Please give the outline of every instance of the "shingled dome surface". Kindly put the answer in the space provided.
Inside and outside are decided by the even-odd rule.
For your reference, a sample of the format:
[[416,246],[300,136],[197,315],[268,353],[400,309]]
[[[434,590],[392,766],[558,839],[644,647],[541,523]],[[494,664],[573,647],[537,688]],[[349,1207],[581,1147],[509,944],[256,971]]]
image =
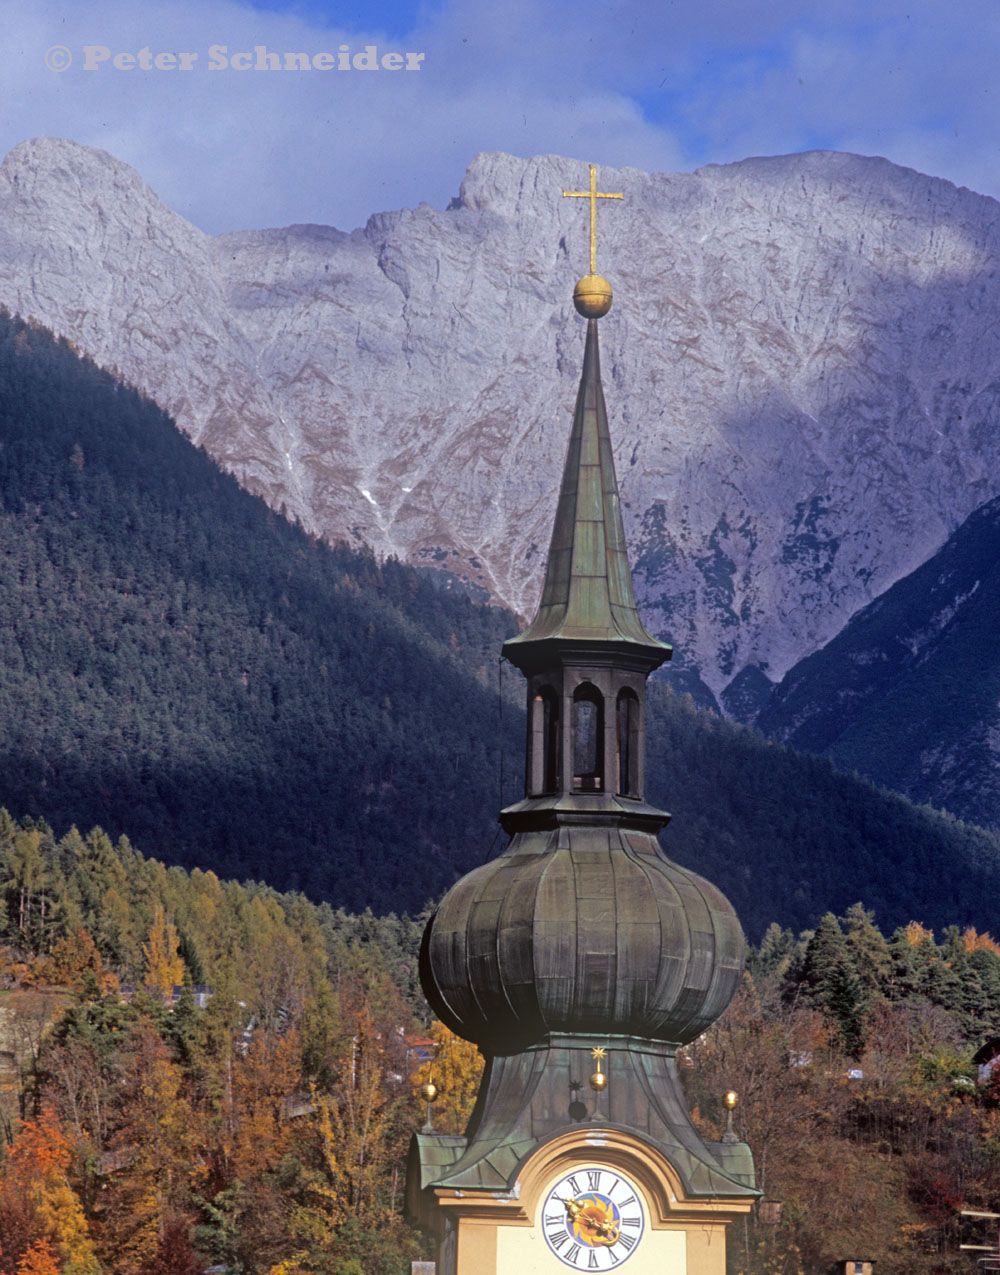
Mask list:
[[704,879],[666,859],[652,835],[608,828],[564,827],[548,833],[517,836],[502,856],[466,876],[447,894],[427,931],[424,954],[424,986],[435,1010],[448,1027],[493,1053],[542,1039],[551,1034],[597,1032],[642,1037],[676,1045],[691,1041],[718,1017],[734,995],[742,969],[744,941],[735,912],[720,891]]

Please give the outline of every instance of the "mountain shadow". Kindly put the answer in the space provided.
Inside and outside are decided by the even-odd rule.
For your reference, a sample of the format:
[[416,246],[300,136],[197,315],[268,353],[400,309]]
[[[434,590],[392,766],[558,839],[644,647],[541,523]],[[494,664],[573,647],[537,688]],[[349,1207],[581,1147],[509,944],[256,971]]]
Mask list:
[[[520,796],[524,734],[521,678],[496,664],[503,639],[517,628],[510,614],[434,585],[425,573],[314,540],[245,491],[184,437],[158,408],[39,329],[0,314],[0,804],[64,830],[73,824],[129,837],[145,856],[306,894],[355,911],[416,913],[462,874],[502,846],[496,811]],[[773,921],[799,929],[862,898],[888,927],[910,920],[987,926],[1000,881],[1000,848],[994,836],[925,810],[714,716],[656,681],[650,691],[649,795],[676,816],[662,838],[665,852],[722,884],[754,939]]]
[[934,556],[858,613],[830,643],[794,667],[778,685],[756,723],[762,731],[801,750],[826,754],[842,770],[855,771],[921,802],[943,807],[961,818],[992,827],[1000,825],[1000,665],[996,634],[1000,611],[1000,498],[978,507]]

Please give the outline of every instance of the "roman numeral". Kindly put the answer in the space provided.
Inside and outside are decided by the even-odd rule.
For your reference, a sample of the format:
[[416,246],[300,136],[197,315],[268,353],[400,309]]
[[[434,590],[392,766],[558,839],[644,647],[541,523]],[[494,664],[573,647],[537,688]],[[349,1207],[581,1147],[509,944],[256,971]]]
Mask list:
[[634,1215],[626,1218],[624,1216],[621,1221],[623,1226],[626,1226],[640,1229],[642,1222],[641,1216]]
[[565,1219],[563,1212],[550,1215],[546,1215],[544,1218],[544,1226],[556,1226],[563,1222]]
[[608,1196],[612,1195],[615,1189],[620,1182],[620,1179],[616,1178],[608,1190]]
[[554,1249],[559,1250],[570,1238],[568,1231],[566,1229],[562,1229],[549,1236],[549,1241]]
[[636,1242],[636,1237],[635,1237],[621,1233],[619,1241],[626,1250],[630,1250]]
[[600,1187],[601,1171],[587,1171],[588,1183],[588,1189],[592,1191],[599,1191]]
[[563,1257],[563,1261],[576,1265],[580,1254],[582,1250],[580,1245],[574,1244]]
[[573,1176],[570,1176],[566,1179],[575,1196],[581,1194],[581,1188],[577,1179]]
[[597,1254],[593,1251],[589,1251],[588,1269],[599,1269],[599,1264],[597,1260]]

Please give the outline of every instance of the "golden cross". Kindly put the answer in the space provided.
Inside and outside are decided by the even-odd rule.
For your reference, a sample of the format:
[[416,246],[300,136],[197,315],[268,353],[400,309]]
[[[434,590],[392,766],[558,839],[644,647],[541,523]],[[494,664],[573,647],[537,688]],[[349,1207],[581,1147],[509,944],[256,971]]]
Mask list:
[[590,274],[596,274],[596,199],[601,198],[624,199],[623,193],[615,193],[601,192],[597,191],[596,165],[590,164],[590,187],[588,191],[562,191],[563,197],[581,197],[590,199]]

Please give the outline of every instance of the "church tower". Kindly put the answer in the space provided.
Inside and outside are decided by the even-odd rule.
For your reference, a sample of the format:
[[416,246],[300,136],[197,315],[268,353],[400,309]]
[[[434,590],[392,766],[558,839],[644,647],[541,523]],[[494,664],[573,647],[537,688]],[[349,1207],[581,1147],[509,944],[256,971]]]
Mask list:
[[589,193],[591,212],[591,271],[574,290],[574,305],[586,322],[583,364],[540,604],[531,625],[502,649],[527,680],[525,798],[500,813],[511,842],[499,857],[466,875],[445,896],[425,931],[421,975],[428,1001],[446,1026],[479,1046],[487,1062],[478,1100],[464,1137],[424,1132],[414,1137],[408,1175],[409,1213],[439,1237],[438,1275],[555,1275],[566,1270],[610,1271],[628,1262],[628,1275],[724,1275],[725,1228],[757,1198],[750,1148],[732,1139],[707,1145],[690,1120],[677,1075],[675,1053],[718,1019],[736,991],[743,967],[744,938],[733,908],[715,886],[665,858],[656,837],[670,817],[644,801],[645,681],[672,653],[641,624],[633,593],[600,372],[598,323],[611,306],[611,286],[595,272],[595,212],[598,193],[593,165]]

